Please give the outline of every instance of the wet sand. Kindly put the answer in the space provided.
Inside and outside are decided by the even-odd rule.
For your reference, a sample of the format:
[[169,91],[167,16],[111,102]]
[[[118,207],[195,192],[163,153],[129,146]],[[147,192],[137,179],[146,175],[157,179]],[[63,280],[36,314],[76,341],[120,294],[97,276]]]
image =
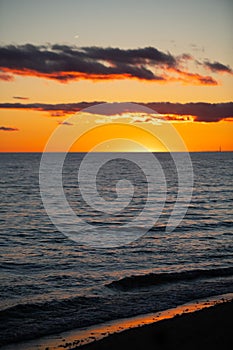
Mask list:
[[93,343],[82,346],[80,349],[87,350],[95,350],[135,349],[154,349],[158,350],[177,349],[195,350],[210,349],[212,350],[219,349],[223,350],[228,349],[233,342],[233,332],[232,328],[233,320],[233,301],[213,306],[209,308],[194,312],[177,316],[171,319],[164,320],[148,325],[128,330],[114,334]]

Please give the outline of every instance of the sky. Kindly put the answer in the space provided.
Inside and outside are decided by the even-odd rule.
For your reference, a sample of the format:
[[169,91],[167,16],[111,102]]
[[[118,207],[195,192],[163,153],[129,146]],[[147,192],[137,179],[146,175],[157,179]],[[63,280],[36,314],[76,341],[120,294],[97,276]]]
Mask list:
[[[182,0],[146,0],[142,1],[124,0],[113,1],[101,0],[62,0],[32,1],[26,0],[0,0],[0,152],[42,152],[56,127],[63,127],[66,134],[73,133],[73,129],[88,120],[95,129],[96,136],[91,135],[85,139],[85,147],[78,143],[71,150],[78,151],[89,151],[93,146],[93,138],[98,144],[103,134],[113,138],[127,137],[132,140],[138,140],[139,131],[132,127],[127,127],[124,133],[120,127],[116,130],[114,123],[124,120],[138,128],[145,126],[157,135],[160,131],[153,118],[148,117],[138,108],[138,119],[123,113],[117,118],[98,116],[94,119],[84,113],[81,117],[77,117],[78,123],[65,121],[79,111],[96,103],[131,102],[147,107],[163,116],[164,120],[172,126],[184,141],[189,151],[200,151],[233,150],[233,106],[232,102],[233,80],[233,21],[233,2],[229,0],[198,0],[194,1]],[[132,150],[125,142],[117,143],[113,142],[108,150]],[[164,150],[155,142],[151,149],[155,151]]]

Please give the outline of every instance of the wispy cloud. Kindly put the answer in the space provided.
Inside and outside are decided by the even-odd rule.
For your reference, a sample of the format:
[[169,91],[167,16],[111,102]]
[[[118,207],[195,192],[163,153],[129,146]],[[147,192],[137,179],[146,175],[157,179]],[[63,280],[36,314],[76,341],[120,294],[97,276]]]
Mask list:
[[67,121],[61,121],[63,122],[59,121],[58,120],[58,124],[68,126],[73,126],[73,123],[71,123]]
[[207,68],[213,72],[218,73],[224,73],[233,74],[233,70],[230,67],[230,66],[225,65],[219,62],[210,62],[206,60],[204,63],[204,64]]
[[51,104],[38,103],[24,104],[19,102],[17,103],[0,103],[0,109],[6,109],[25,110],[29,110],[42,111],[49,112],[51,116],[56,117],[60,117],[68,114],[72,114],[86,108],[103,102],[85,102],[73,103]]
[[18,96],[13,96],[13,99],[22,100],[28,100],[29,98],[28,97]]
[[15,131],[19,131],[19,129],[17,128],[12,127],[0,126],[0,131],[6,131],[10,132]]
[[[130,111],[135,113],[137,112],[141,113],[142,111],[141,106],[145,106],[160,114],[163,114],[167,120],[185,121],[190,119],[196,122],[217,122],[223,120],[227,120],[231,121],[233,117],[233,102],[217,103],[206,103],[202,102],[194,103],[186,103],[182,104],[180,103],[158,102],[151,102],[147,103],[134,103],[135,109]],[[34,103],[30,104],[14,103],[0,103],[0,109],[32,110],[47,112],[53,117],[63,116],[73,114],[89,107],[104,103],[105,102],[81,102],[75,103],[53,104]],[[114,109],[114,103],[113,108],[104,114],[109,115],[113,115],[118,112],[118,108]],[[128,113],[127,108],[121,113]],[[97,106],[93,109],[98,111]]]
[[[163,52],[153,47],[149,47],[134,49],[129,49],[93,47],[82,47],[63,45],[43,45],[37,46],[30,44],[24,45],[10,45],[0,47],[0,78],[9,81],[13,79],[14,75],[30,76],[50,79],[65,83],[76,80],[85,79],[97,81],[119,79],[135,79],[160,83],[164,83],[176,81],[187,84],[210,85],[216,85],[219,83],[212,76],[204,75],[183,68],[186,62],[195,61],[194,57],[187,53],[177,56],[175,56],[168,52]],[[220,66],[214,70],[215,63],[206,62],[202,64],[204,68],[220,72]],[[219,63],[223,67],[228,67],[229,71],[225,70],[226,73],[230,73],[231,69],[229,67]]]

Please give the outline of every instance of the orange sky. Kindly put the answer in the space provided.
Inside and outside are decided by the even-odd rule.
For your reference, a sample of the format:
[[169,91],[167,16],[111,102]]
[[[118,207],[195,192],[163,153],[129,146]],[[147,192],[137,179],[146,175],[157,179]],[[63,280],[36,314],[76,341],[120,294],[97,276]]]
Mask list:
[[[3,0],[1,5],[0,83],[0,152],[42,152],[52,133],[71,113],[68,109],[64,110],[48,109],[37,111],[26,105],[72,103],[100,101],[105,102],[129,102],[144,103],[149,102],[192,103],[205,102],[211,104],[221,104],[232,101],[233,82],[232,15],[232,3],[226,0],[220,2],[208,0],[186,2],[182,0],[174,0],[134,2],[133,6],[130,0],[120,0],[107,6],[105,1],[91,2],[80,2],[68,0],[60,3],[55,12],[52,2],[46,2],[46,5],[34,0],[24,2],[24,7],[21,3]],[[172,121],[171,125],[176,129],[185,143],[189,151],[216,151],[221,147],[223,151],[233,151],[233,111],[228,110],[226,115],[220,115],[200,116],[191,115],[190,121]],[[84,136],[72,147],[74,151],[89,150],[108,137],[114,137],[143,142],[148,149],[156,151],[165,151],[158,140],[153,140],[138,129],[139,124],[130,125],[116,128],[113,124],[102,128],[95,122],[89,122],[98,128]],[[98,150],[138,151],[137,146],[130,146],[129,142],[117,140],[106,146],[99,146]],[[12,104],[16,103],[25,105],[26,109],[7,107],[7,103]],[[66,135],[73,133],[72,125],[64,125]],[[155,126],[145,121],[146,128],[153,130]],[[168,111],[178,119],[180,114]],[[80,119],[80,125],[86,121]]]
[[[1,152],[42,152],[53,131],[59,126],[58,122],[67,118],[48,117],[45,112],[29,111],[16,111],[9,110],[3,111],[1,119],[3,124],[10,125],[20,128],[18,131],[1,132],[0,145]],[[187,121],[189,122],[175,122],[171,123],[178,132],[186,145],[189,151],[217,151],[221,145],[222,151],[228,151],[233,150],[233,123],[224,121],[208,123]],[[102,142],[108,139],[122,138],[141,143],[151,151],[166,151],[157,138],[152,136],[144,131],[142,132],[137,126],[141,127],[141,124],[117,126],[111,124],[105,125],[97,125],[93,123],[93,127],[96,126],[94,130],[82,136],[71,149],[71,151],[88,151]],[[112,151],[138,151],[137,147],[135,148],[122,142],[115,143],[111,143],[107,148],[100,148],[97,150]],[[73,132],[72,126],[66,125],[61,126],[66,130],[66,136]],[[149,130],[153,130],[154,126],[146,123]],[[63,151],[59,147],[55,150]]]

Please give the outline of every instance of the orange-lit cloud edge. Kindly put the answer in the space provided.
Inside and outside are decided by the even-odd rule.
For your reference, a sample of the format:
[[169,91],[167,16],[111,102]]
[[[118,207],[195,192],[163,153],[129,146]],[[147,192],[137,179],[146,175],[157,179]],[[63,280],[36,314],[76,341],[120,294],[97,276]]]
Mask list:
[[61,83],[67,83],[71,81],[88,80],[96,82],[106,81],[113,80],[122,80],[129,79],[154,83],[156,81],[157,84],[165,84],[170,83],[179,82],[185,85],[212,86],[219,85],[218,81],[212,77],[186,71],[183,71],[179,69],[171,68],[166,71],[171,72],[175,74],[171,76],[166,73],[162,73],[159,78],[151,79],[149,80],[145,78],[141,77],[134,76],[131,74],[124,73],[122,74],[96,74],[77,72],[73,71],[53,73],[45,73],[39,72],[32,70],[26,69],[18,70],[20,69],[8,68],[0,67],[1,72],[0,76],[0,80],[7,81],[13,81],[15,75],[41,78],[58,81]]
[[216,74],[227,74],[232,75],[233,71],[230,66],[217,61],[211,62],[208,58],[201,62],[191,55],[186,53],[177,56],[167,52],[163,52],[154,47],[146,47],[134,49],[126,49],[107,47],[81,47],[57,44],[48,44],[43,46],[30,44],[23,45],[12,45],[0,46],[0,79],[6,81],[12,81],[15,75],[35,77],[54,80],[61,83],[66,83],[79,80],[104,81],[112,80],[133,79],[143,81],[160,83],[179,82],[189,85],[195,85],[214,86],[220,84],[217,80],[211,76],[198,73],[196,70],[200,68],[203,70]]

